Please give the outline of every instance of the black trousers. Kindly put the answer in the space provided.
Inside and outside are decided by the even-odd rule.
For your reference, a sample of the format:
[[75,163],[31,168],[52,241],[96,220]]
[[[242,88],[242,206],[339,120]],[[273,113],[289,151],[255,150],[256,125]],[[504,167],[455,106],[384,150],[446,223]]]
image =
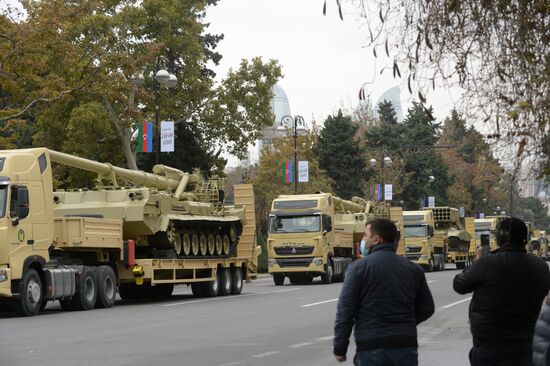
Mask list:
[[471,366],[533,366],[532,361],[532,347],[529,343],[524,345],[512,346],[487,347],[483,346],[473,347],[470,351],[469,356]]

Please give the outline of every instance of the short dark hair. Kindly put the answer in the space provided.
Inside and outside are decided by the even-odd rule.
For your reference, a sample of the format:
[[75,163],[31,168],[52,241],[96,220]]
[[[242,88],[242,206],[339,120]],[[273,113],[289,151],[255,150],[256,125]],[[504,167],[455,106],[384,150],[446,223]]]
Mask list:
[[521,219],[513,217],[505,219],[501,221],[497,228],[497,245],[502,246],[505,244],[510,244],[516,246],[523,246],[527,244],[528,238],[528,230],[527,226]]
[[395,224],[395,223],[388,219],[375,219],[368,222],[366,226],[370,225],[370,230],[375,234],[380,236],[384,242],[394,243],[399,240],[399,233]]

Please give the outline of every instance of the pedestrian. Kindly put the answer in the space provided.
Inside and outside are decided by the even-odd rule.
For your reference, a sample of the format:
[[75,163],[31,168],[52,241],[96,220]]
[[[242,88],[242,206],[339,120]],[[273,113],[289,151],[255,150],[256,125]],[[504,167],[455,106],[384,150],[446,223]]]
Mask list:
[[533,366],[546,366],[550,365],[550,300],[548,294],[543,303],[542,308],[535,326],[533,341]]
[[532,342],[535,323],[543,300],[550,288],[550,272],[548,266],[544,261],[527,254],[526,249],[528,238],[528,230],[524,222],[517,218],[506,218],[497,226],[497,250],[482,256],[474,262],[470,268],[455,276],[453,283],[454,290],[460,294],[473,293],[469,311],[470,327],[474,344],[469,354],[471,366],[497,365],[502,366],[532,366]]
[[434,302],[426,281],[423,269],[418,265],[395,253],[399,236],[396,226],[392,221],[384,219],[376,219],[366,225],[361,246],[364,257],[351,264],[348,269],[338,302],[334,333],[333,352],[338,362],[345,362],[351,332],[353,327],[357,352],[355,358],[358,365],[381,366],[418,366],[417,339],[417,324],[429,318],[434,313]]

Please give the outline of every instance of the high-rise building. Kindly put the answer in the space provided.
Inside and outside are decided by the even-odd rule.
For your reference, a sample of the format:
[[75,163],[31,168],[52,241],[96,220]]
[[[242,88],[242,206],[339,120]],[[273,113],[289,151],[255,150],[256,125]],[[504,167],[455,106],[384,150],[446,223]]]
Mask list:
[[397,119],[400,123],[404,118],[403,110],[400,97],[400,87],[396,86],[389,89],[382,94],[377,101],[374,107],[374,118],[378,117],[378,105],[385,100],[391,102],[396,114]]

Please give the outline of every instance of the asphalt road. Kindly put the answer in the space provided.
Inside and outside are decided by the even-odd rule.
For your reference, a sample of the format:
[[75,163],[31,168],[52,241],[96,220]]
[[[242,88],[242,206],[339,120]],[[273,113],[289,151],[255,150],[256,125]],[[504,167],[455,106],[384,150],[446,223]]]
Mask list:
[[[19,318],[11,314],[0,314],[0,366],[33,365],[47,366],[124,365],[205,365],[209,366],[250,365],[336,365],[332,352],[332,337],[336,303],[342,284],[321,285],[318,279],[312,284],[275,286],[269,276],[246,285],[241,295],[203,299],[194,299],[188,286],[178,286],[173,297],[168,301],[133,303],[118,301],[114,308],[80,312],[62,312],[57,302],[50,304],[43,313],[31,318]],[[467,313],[470,296],[457,295],[452,289],[452,279],[457,270],[448,270],[443,272],[427,273],[427,279],[436,303],[436,313],[427,321],[419,326],[419,357],[421,365],[466,366],[471,340],[468,326]],[[350,360],[342,365],[352,364]]]

